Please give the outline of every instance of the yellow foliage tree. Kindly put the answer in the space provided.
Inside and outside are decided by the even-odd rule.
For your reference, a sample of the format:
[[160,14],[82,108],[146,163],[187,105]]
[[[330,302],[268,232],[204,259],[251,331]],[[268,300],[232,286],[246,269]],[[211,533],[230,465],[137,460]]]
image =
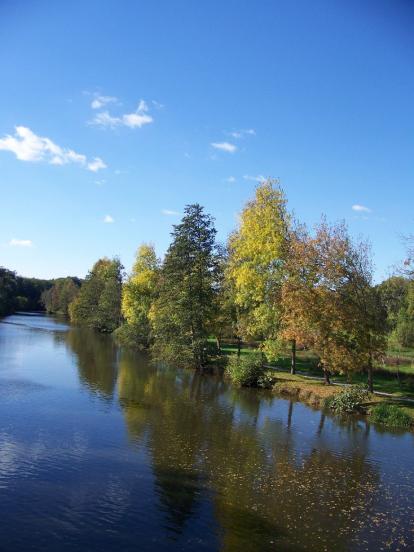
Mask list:
[[254,199],[248,202],[241,214],[239,228],[229,237],[229,259],[226,275],[232,282],[235,302],[244,316],[243,332],[245,338],[257,338],[265,340],[265,348],[277,339],[280,315],[280,294],[288,248],[288,240],[290,217],[287,211],[285,194],[276,181],[268,180],[257,187]]
[[148,314],[156,294],[159,271],[159,263],[153,245],[144,243],[138,249],[135,262],[130,277],[123,286],[122,299],[122,312],[125,322],[118,334],[121,340],[126,343],[140,348],[148,346],[151,338],[150,335],[151,331]]

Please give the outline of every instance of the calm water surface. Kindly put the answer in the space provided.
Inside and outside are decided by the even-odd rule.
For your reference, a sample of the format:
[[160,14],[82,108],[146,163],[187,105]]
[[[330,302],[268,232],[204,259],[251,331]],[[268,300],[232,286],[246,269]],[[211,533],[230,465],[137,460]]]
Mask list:
[[116,348],[111,337],[73,328],[51,317],[36,315],[15,315],[0,321],[0,551],[192,551],[345,551],[414,550],[414,437],[410,432],[393,433],[354,419],[342,421],[305,406],[255,391],[233,389],[218,378],[150,365],[144,357]]

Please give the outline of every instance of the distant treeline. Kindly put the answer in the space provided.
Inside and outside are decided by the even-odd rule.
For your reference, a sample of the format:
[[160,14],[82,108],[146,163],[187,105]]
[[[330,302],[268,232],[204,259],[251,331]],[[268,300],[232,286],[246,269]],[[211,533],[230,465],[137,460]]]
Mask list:
[[38,311],[45,310],[51,313],[57,313],[68,314],[68,309],[69,305],[75,298],[79,290],[81,283],[80,278],[70,277],[46,280],[34,278],[30,278],[19,276],[13,271],[0,267],[0,316],[4,316],[19,311]]
[[16,311],[32,311],[43,310],[44,307],[41,298],[43,292],[53,286],[54,281],[19,276],[13,271],[0,267],[0,316],[4,316],[12,313]]

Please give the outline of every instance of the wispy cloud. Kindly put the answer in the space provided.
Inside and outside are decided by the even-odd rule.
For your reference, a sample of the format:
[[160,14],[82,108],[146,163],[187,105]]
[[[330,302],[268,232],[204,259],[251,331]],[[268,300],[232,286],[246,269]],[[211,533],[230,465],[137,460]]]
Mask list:
[[234,153],[237,149],[237,146],[231,143],[227,142],[214,142],[210,144],[215,149],[230,153]]
[[265,181],[266,179],[263,175],[259,175],[253,176],[255,175],[249,175],[247,174],[243,176],[243,179],[250,181],[260,182],[258,183],[260,183]]
[[148,114],[149,109],[148,106],[144,100],[141,99],[135,112],[127,113],[117,116],[112,115],[107,111],[98,112],[95,117],[88,124],[105,128],[114,128],[122,126],[132,128],[140,128],[145,125],[153,122],[153,117]]
[[181,214],[178,212],[173,210],[167,209],[162,209],[161,213],[166,216],[178,216]]
[[106,215],[103,220],[104,223],[109,223],[107,224],[113,223],[115,222],[114,218],[110,215]]
[[93,99],[91,103],[91,108],[97,110],[95,109],[100,109],[110,103],[114,103],[118,101],[116,97],[111,96],[107,96],[96,94],[95,94]]
[[357,212],[361,212],[370,213],[373,211],[368,207],[363,205],[358,204],[354,204],[353,206],[352,204],[352,210]]
[[32,240],[24,239],[16,239],[14,238],[10,240],[9,245],[13,247],[30,247],[33,245]]
[[229,183],[233,183],[236,182],[236,178],[234,176],[230,176],[226,178],[225,181]]
[[155,108],[159,109],[163,109],[165,106],[165,105],[155,100],[151,100],[152,105],[153,104]]
[[229,135],[236,139],[240,139],[244,137],[249,135],[253,136],[256,135],[256,131],[253,129],[241,129],[243,130],[238,130],[230,132]]
[[36,135],[30,128],[22,126],[16,126],[14,135],[7,135],[0,140],[0,150],[9,151],[15,154],[17,159],[22,161],[37,162],[44,161],[53,165],[62,165],[70,163],[75,163],[91,171],[96,172],[101,169],[106,168],[106,164],[98,156],[89,161],[86,156],[78,153],[71,149],[61,147],[56,144],[49,138]]

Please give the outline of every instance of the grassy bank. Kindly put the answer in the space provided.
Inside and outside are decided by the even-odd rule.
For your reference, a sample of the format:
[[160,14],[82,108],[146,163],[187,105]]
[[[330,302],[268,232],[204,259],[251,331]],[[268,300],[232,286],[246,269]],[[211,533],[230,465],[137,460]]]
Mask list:
[[[294,398],[315,407],[321,408],[325,407],[329,400],[342,393],[345,388],[333,385],[327,386],[314,380],[311,380],[299,375],[292,375],[287,373],[279,372],[276,375],[274,371],[269,370],[268,374],[273,380],[272,390],[280,395]],[[408,405],[405,403],[397,401],[391,401],[375,395],[371,395],[369,399],[369,405],[366,410],[367,415],[372,417],[372,421],[389,426],[398,427],[407,427],[408,424],[414,429],[414,405]],[[410,421],[405,418],[408,416]]]
[[[414,399],[414,349],[405,349],[403,350],[389,350],[384,363],[379,364],[375,367],[374,376],[374,385],[375,391],[392,394],[396,398],[408,397]],[[310,351],[297,351],[297,372],[304,375],[318,377],[322,376],[321,370],[318,366],[318,358]],[[331,378],[334,383],[345,383],[362,384],[367,382],[367,375],[361,373],[352,374],[352,379],[347,379],[346,376],[335,375]],[[286,350],[274,365],[278,370],[290,371],[290,352]],[[225,344],[222,347],[222,352],[226,355],[237,353],[237,346]],[[241,350],[241,355],[250,355],[258,350],[253,347],[243,347]],[[278,371],[278,375],[282,373]]]
[[[328,408],[338,414],[342,414],[356,412],[370,416],[373,422],[389,427],[402,428],[414,428],[414,401],[412,404],[405,399],[411,399],[413,395],[409,379],[402,378],[397,381],[393,376],[378,370],[375,374],[375,387],[393,395],[387,397],[371,394],[367,390],[366,385],[354,385],[366,383],[364,375],[356,374],[351,385],[343,385],[351,383],[340,376],[331,379],[336,385],[327,385],[320,379],[320,372],[313,357],[299,356],[297,368],[303,372],[292,375],[288,370],[289,366],[287,357],[279,363],[276,370],[273,366],[263,367],[263,358],[259,351],[253,348],[242,350],[239,358],[234,347],[227,347],[225,351],[229,356],[229,361],[226,368],[226,376],[237,386],[265,387],[280,395],[296,399],[318,408]],[[405,401],[401,399],[404,394]]]

